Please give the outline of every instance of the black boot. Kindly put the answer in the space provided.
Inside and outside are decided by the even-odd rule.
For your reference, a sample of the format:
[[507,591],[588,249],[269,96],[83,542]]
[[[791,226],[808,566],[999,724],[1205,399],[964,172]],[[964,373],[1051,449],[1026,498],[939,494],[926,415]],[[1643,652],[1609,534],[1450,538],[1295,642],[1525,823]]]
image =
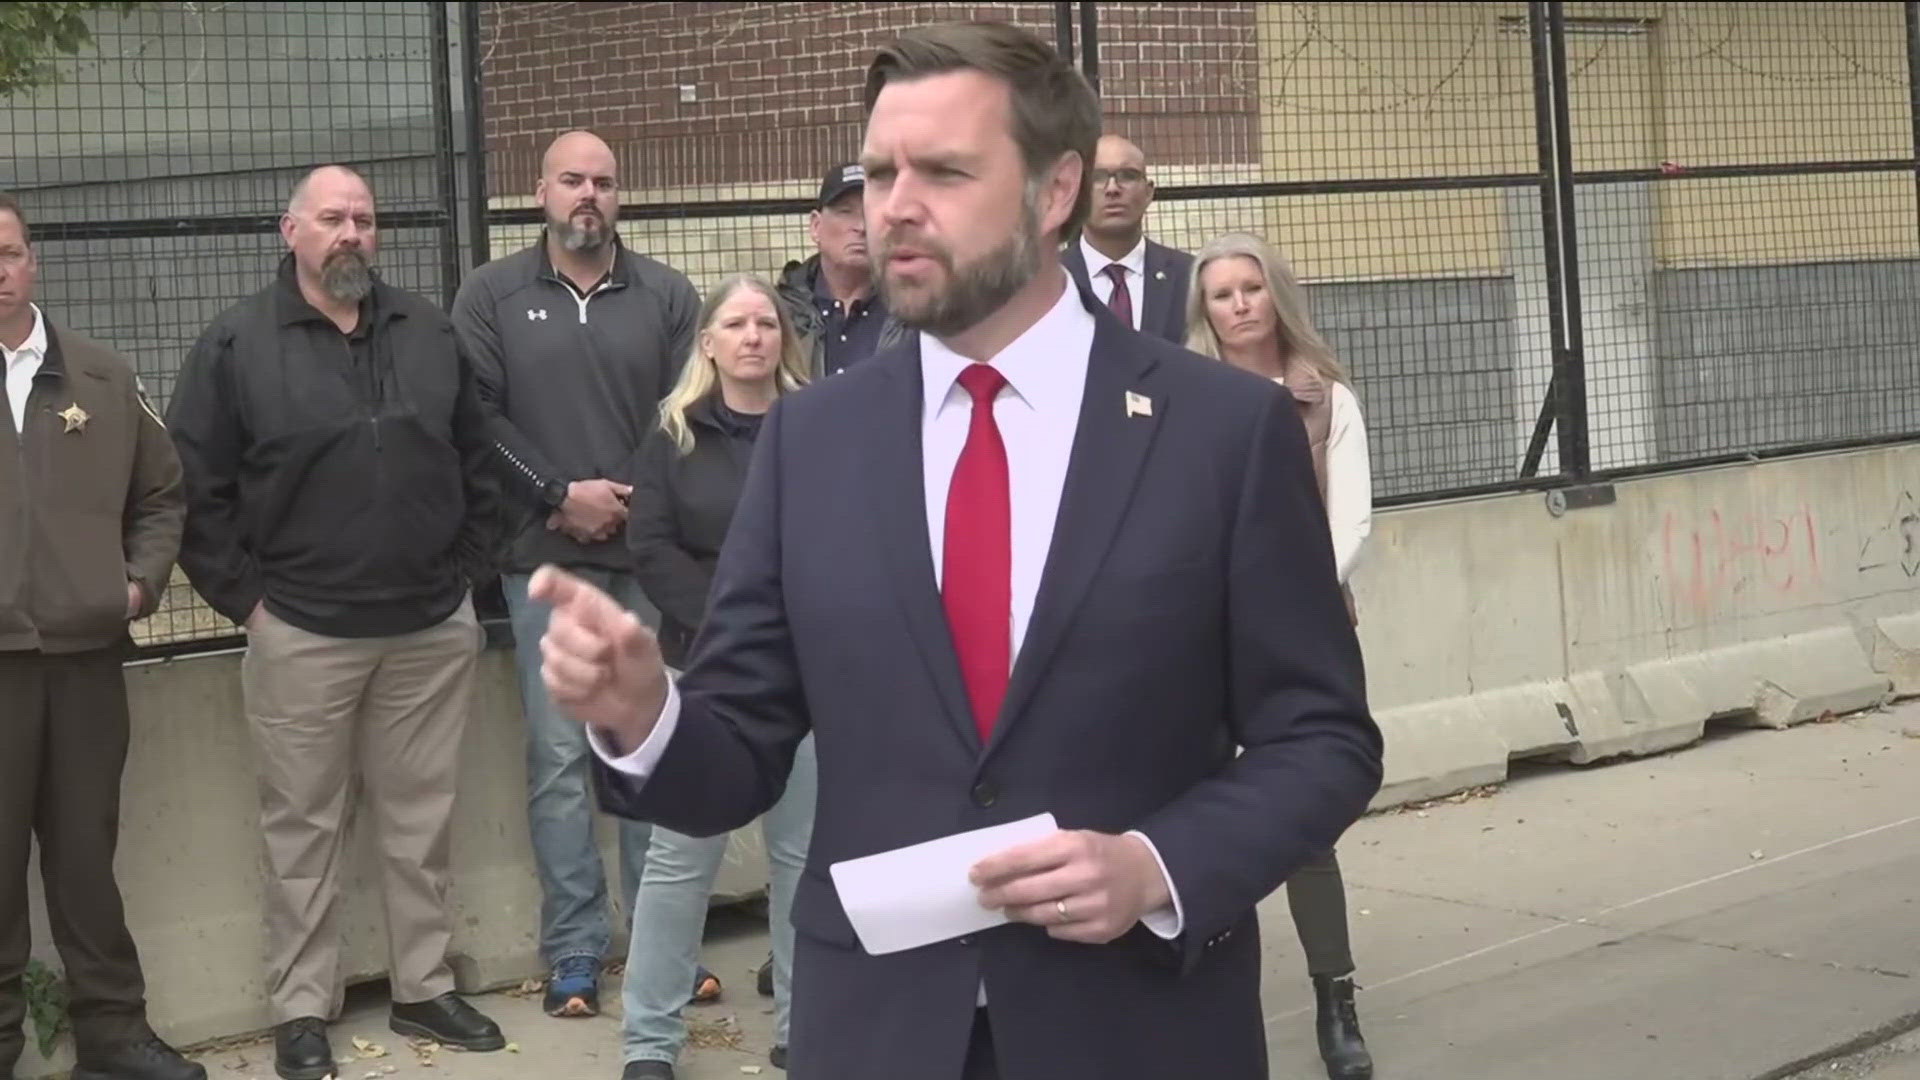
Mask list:
[[203,1066],[188,1060],[156,1035],[150,1035],[118,1043],[78,1047],[76,1067],[72,1072],[73,1080],[207,1080]]
[[466,1051],[487,1052],[503,1050],[506,1042],[498,1026],[455,993],[450,992],[425,1002],[401,1004],[395,1002],[390,1013],[390,1029],[403,1036],[428,1039]]
[[275,1072],[284,1080],[323,1080],[334,1075],[336,1066],[329,1040],[326,1022],[318,1017],[303,1017],[279,1024],[275,1030]]
[[1317,1004],[1317,1033],[1320,1052],[1330,1080],[1372,1080],[1373,1064],[1358,1024],[1354,984],[1350,975],[1339,977],[1317,976],[1313,978]]

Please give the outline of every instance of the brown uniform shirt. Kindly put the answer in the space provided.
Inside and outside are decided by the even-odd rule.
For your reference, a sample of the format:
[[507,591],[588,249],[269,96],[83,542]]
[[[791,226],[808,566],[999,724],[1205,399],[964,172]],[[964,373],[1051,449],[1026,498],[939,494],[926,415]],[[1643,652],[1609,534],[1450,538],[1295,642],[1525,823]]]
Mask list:
[[21,431],[14,431],[4,385],[0,390],[0,651],[76,652],[112,646],[126,636],[127,581],[139,582],[143,593],[141,617],[152,614],[167,587],[181,539],[185,511],[179,461],[162,422],[144,396],[130,364],[115,351],[47,320],[48,351],[33,381]]

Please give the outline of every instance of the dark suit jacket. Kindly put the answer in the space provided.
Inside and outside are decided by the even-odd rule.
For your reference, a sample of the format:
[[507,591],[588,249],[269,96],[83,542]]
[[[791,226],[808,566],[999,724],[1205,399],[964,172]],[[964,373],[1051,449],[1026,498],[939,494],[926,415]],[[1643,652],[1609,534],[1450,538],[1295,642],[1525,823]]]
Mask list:
[[[1145,303],[1141,310],[1140,331],[1180,345],[1185,341],[1186,307],[1193,257],[1188,253],[1158,244],[1149,239],[1144,253],[1145,275],[1144,301],[1136,297],[1136,303]],[[1092,291],[1088,268],[1078,238],[1062,248],[1062,261],[1084,292]]]
[[[595,763],[607,810],[698,836],[744,827],[780,797],[798,741],[814,732],[821,788],[810,856],[791,915],[798,934],[791,1045],[794,1080],[958,1080],[982,978],[1005,1080],[1065,1080],[1198,1075],[1249,1080],[1266,1076],[1256,904],[1345,831],[1379,787],[1381,740],[1366,706],[1361,657],[1344,608],[1304,431],[1290,396],[1274,383],[1128,330],[1083,291],[1098,320],[1084,401],[1051,550],[1001,717],[984,748],[976,734],[932,571],[922,471],[922,392],[917,338],[779,402],[767,418],[717,570],[708,615],[682,681],[680,725],[644,785]],[[860,948],[828,873],[832,863],[1050,810],[1065,829],[1142,830],[1162,854],[1186,916],[1182,939],[1166,943],[1141,926],[1102,948],[1056,942],[1038,928],[1013,924],[960,940],[873,958]],[[1152,400],[1151,416],[1126,415],[1127,390]]]

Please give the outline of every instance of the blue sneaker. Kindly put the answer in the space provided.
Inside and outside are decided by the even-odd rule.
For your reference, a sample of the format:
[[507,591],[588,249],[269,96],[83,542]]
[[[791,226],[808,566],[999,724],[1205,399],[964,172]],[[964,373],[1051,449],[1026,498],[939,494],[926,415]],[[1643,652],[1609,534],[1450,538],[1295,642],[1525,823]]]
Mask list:
[[550,976],[544,998],[544,1008],[548,1015],[556,1017],[592,1017],[599,1013],[599,988],[601,965],[599,961],[589,956],[568,957],[556,964]]

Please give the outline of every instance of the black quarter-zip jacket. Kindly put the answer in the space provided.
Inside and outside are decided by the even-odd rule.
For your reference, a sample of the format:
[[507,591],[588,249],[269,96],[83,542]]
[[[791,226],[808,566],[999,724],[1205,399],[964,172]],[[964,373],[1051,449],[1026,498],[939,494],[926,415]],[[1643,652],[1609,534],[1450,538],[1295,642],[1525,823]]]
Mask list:
[[243,624],[258,600],[290,624],[317,634],[354,639],[416,632],[446,619],[489,570],[498,498],[475,380],[445,315],[422,298],[376,281],[353,333],[344,334],[300,295],[289,255],[272,285],[223,313],[204,332],[179,373],[167,419],[185,474],[189,513],[179,562],[199,593],[225,617]]
[[521,522],[507,557],[508,569],[528,572],[544,562],[627,571],[631,568],[623,531],[600,543],[584,544],[544,525],[550,511],[541,492],[547,483],[603,478],[619,480],[657,418],[658,403],[670,390],[693,347],[700,300],[690,280],[679,271],[618,244],[610,272],[584,293],[556,272],[548,256],[544,231],[532,246],[476,269],[463,282],[452,309],[452,320],[475,370],[502,481]]

